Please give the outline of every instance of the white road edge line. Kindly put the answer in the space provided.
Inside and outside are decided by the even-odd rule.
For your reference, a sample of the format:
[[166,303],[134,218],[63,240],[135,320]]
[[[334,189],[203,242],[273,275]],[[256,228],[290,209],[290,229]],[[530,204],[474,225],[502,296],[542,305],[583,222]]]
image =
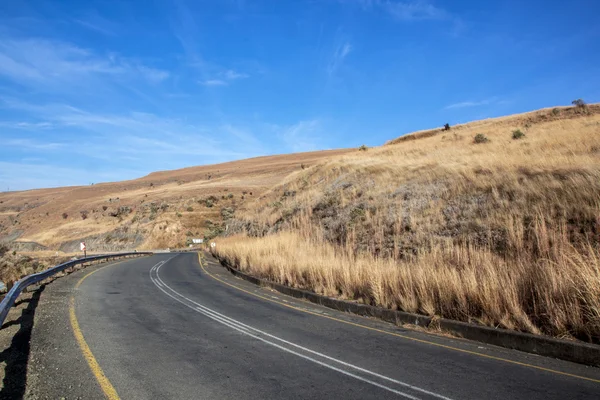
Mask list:
[[[314,362],[318,364],[354,378],[411,399],[419,399],[411,395],[394,389],[346,371],[340,369],[331,365],[286,348],[277,344],[255,335],[254,333],[260,334],[315,355],[353,369],[419,392],[434,397],[445,400],[452,400],[451,398],[414,386],[342,361],[318,352],[285,340],[231,318],[213,310],[188,298],[179,293],[169,286],[160,278],[159,273],[160,268],[167,263],[170,259],[154,266],[150,271],[150,277],[153,283],[164,293],[175,300],[200,313],[235,330],[250,336],[285,351]],[[186,301],[195,305],[195,307],[190,305],[175,296],[178,296]],[[152,275],[153,270],[156,275],[156,280]],[[166,288],[174,294],[169,293],[165,288]]]
[[343,374],[364,382],[391,392],[412,400],[420,400],[420,399],[403,392],[394,389],[370,380],[348,372],[318,360],[294,351],[255,335],[240,327],[230,323],[226,322],[222,319],[211,315],[205,312],[200,311],[177,298],[169,293],[161,287],[156,286],[168,296],[188,307],[212,319],[237,331],[253,338],[292,354]]

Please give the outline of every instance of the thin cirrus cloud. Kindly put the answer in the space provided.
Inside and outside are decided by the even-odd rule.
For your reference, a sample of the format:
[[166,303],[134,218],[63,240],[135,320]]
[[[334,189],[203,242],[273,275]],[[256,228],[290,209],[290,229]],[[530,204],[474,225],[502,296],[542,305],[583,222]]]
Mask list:
[[451,13],[435,5],[431,1],[421,0],[400,1],[396,0],[336,0],[340,3],[346,5],[360,6],[363,10],[380,10],[397,20],[402,21],[435,20],[439,20],[448,19],[452,17]]
[[352,49],[352,45],[348,42],[344,42],[336,47],[327,68],[328,75],[334,75],[337,71],[342,65],[347,56],[351,53]]
[[215,77],[201,81],[200,80],[200,84],[207,86],[226,86],[237,80],[248,78],[250,76],[247,74],[238,72],[230,69],[222,71],[215,75]]
[[391,1],[378,1],[379,5],[393,17],[398,20],[405,21],[434,20],[441,20],[448,19],[451,17],[450,13],[443,9],[435,6],[430,2],[418,0],[418,1],[401,2]]
[[2,76],[23,85],[38,88],[42,85],[55,88],[74,85],[83,81],[88,83],[105,78],[124,78],[133,79],[141,77],[149,82],[157,83],[169,78],[169,72],[159,69],[144,65],[139,61],[127,59],[114,54],[101,55],[89,50],[64,41],[34,38],[9,38],[2,37],[0,41],[0,77]]
[[[252,134],[239,128],[230,125],[222,128],[218,128],[189,123],[177,118],[167,118],[145,112],[130,112],[123,114],[115,114],[94,112],[64,104],[36,104],[12,99],[0,98],[0,108],[24,113],[41,122],[23,125],[21,129],[29,129],[34,134],[41,123],[55,131],[67,130],[85,133],[83,145],[73,150],[83,152],[92,146],[95,150],[88,155],[95,158],[102,158],[106,155],[124,148],[127,153],[146,155],[159,154],[163,157],[176,159],[183,155],[210,156],[212,160],[217,161],[258,154],[264,151],[259,142]],[[41,143],[29,139],[17,138],[7,138],[7,144],[24,149],[51,150],[56,149],[61,144],[55,143],[46,147]],[[228,142],[237,144],[224,146]]]
[[107,36],[116,36],[118,29],[116,24],[105,18],[101,16],[98,12],[94,11],[89,11],[78,18],[73,19],[73,22],[87,29],[100,34]]
[[67,148],[67,144],[65,143],[43,142],[35,140],[29,139],[17,138],[15,139],[11,139],[3,140],[3,145],[9,147],[17,147],[22,149],[33,150],[40,150],[44,151],[59,150]]
[[220,79],[209,79],[207,80],[201,81],[200,83],[205,86],[224,86],[228,84],[229,83],[225,81]]
[[491,98],[478,101],[464,101],[451,104],[444,107],[445,110],[452,109],[458,109],[475,107],[488,105],[492,104],[497,103],[497,98],[493,97],[495,98]]
[[322,132],[320,120],[316,119],[311,120],[304,120],[290,126],[274,126],[275,130],[279,131],[279,135],[283,142],[294,152],[312,151],[321,147],[322,145],[320,137]]

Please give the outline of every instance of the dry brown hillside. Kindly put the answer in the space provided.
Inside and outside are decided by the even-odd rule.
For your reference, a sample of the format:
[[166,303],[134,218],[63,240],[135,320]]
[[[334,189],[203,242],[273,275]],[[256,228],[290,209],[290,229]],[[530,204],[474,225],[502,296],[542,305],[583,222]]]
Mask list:
[[581,107],[563,107],[464,124],[446,131],[439,129],[420,132],[391,141],[386,146],[348,153],[294,173],[229,222],[229,237],[217,240],[216,252],[240,268],[273,281],[385,307],[531,332],[600,342],[600,105]]
[[171,171],[156,172],[142,178],[129,181],[97,184],[90,186],[67,187],[16,192],[0,193],[0,241],[19,252],[50,250],[68,253],[78,251],[80,241],[85,240],[90,251],[97,252],[131,249],[178,247],[185,246],[187,238],[211,236],[221,231],[222,214],[229,215],[245,207],[246,203],[282,181],[288,174],[314,164],[324,158],[344,154],[348,150],[336,150],[262,157],[214,165],[194,167]]

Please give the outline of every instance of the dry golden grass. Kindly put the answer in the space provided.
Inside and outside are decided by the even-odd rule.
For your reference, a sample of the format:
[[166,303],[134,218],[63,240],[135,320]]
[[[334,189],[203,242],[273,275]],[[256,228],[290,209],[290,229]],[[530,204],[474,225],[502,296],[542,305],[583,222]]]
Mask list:
[[[232,236],[218,241],[217,252],[241,268],[274,281],[386,307],[525,331],[600,342],[600,107],[593,105],[585,111],[566,107],[559,111],[543,110],[529,114],[468,124],[442,132],[338,157],[294,174],[249,207],[242,220],[230,222]],[[475,145],[472,138],[478,133],[486,134],[490,142]],[[518,128],[525,133],[524,139],[512,140],[512,132]]]

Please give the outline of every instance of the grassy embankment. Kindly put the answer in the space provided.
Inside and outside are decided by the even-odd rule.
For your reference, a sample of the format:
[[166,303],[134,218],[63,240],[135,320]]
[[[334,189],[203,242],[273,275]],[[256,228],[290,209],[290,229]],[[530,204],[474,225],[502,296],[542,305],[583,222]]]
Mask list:
[[[385,307],[530,332],[600,342],[600,107],[595,105],[587,109],[563,108],[465,124],[444,132],[425,132],[390,142],[384,146],[337,157],[290,175],[288,179],[248,207],[246,212],[229,221],[230,237],[219,239],[215,251],[246,272],[287,285]],[[484,134],[490,141],[477,144],[473,139],[478,132]],[[513,140],[513,132],[519,128],[526,136]]]

